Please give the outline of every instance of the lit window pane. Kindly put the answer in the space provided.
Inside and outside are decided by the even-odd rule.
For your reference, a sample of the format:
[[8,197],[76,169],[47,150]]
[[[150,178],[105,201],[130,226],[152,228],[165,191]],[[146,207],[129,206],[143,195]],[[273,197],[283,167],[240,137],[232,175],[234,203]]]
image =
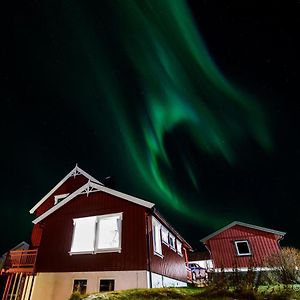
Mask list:
[[108,217],[100,218],[98,222],[99,222],[98,227],[99,225],[98,234],[98,239],[97,248],[100,249],[110,249],[119,248],[120,246],[120,235],[121,221],[120,216],[112,216]]
[[178,240],[176,240],[177,253],[178,252],[180,254],[182,254],[182,243]]
[[74,219],[74,223],[73,240],[71,250],[71,252],[84,252],[93,251],[94,247],[95,229],[96,217],[85,217],[87,218]]
[[163,227],[162,227],[161,231],[162,239],[163,242],[168,245],[169,244],[168,235],[169,234],[167,229]]
[[169,234],[169,243],[170,247],[174,250],[176,249],[175,246],[175,237],[171,234]]
[[153,233],[154,251],[156,253],[162,255],[161,235],[161,224],[159,223],[154,219],[153,220]]

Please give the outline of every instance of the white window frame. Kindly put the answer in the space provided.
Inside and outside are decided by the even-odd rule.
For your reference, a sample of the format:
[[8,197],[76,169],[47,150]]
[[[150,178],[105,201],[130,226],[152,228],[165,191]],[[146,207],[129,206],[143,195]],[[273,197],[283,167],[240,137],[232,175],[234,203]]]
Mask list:
[[[155,218],[152,215],[152,229],[153,245],[153,249],[154,255],[156,255],[162,258],[163,258],[162,249],[162,245],[161,230],[162,226],[160,222]],[[156,235],[155,237],[156,230],[158,230],[158,234],[160,246],[159,249],[157,249],[156,244]]]
[[[161,237],[162,243],[168,246],[169,246],[169,232],[163,225],[161,228]],[[164,240],[164,234],[167,234],[165,235],[167,240]]]
[[[123,214],[121,211],[120,213],[104,214],[106,215],[90,216],[91,217],[96,217],[94,237],[93,250],[89,251],[73,251],[73,253],[70,249],[69,253],[70,255],[85,254],[108,253],[106,252],[121,252],[122,236],[122,226]],[[98,233],[100,229],[99,227],[101,223],[101,219],[104,219],[109,217],[113,217],[114,216],[118,216],[120,220],[119,237],[119,246],[114,248],[108,248],[100,249],[102,248],[97,248],[98,242]],[[71,245],[71,250],[74,242],[74,234],[75,224],[77,219],[83,219],[84,217],[82,218],[77,218],[73,219],[73,225],[74,225],[73,229],[73,233]]]
[[[247,256],[252,255],[252,252],[251,251],[249,242],[246,240],[237,240],[239,241],[234,241],[235,246],[236,250],[238,256]],[[240,253],[239,251],[238,244],[241,243],[246,243],[248,248],[248,253]]]
[[176,252],[176,239],[174,235],[170,233],[169,234],[169,241],[170,241],[171,240],[175,241],[174,242],[174,246],[169,242],[169,243],[170,248],[174,251]]
[[182,242],[180,240],[176,239],[176,243],[177,253],[181,256],[183,256],[182,249]]

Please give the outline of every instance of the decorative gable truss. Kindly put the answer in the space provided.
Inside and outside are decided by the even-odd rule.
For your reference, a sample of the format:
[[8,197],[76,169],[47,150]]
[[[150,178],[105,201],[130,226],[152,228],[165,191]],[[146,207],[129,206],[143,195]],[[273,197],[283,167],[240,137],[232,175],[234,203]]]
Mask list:
[[67,203],[79,195],[86,194],[88,198],[90,193],[98,192],[101,191],[116,196],[120,198],[148,208],[152,208],[155,204],[120,192],[114,190],[103,186],[103,185],[93,181],[89,180],[88,182],[74,192],[69,195],[57,204],[56,205],[52,207],[40,216],[34,220],[32,221],[35,225],[41,221]]
[[33,214],[39,206],[40,207],[54,192],[66,182],[69,178],[74,177],[74,178],[77,176],[82,175],[88,179],[88,180],[98,184],[100,185],[104,185],[103,184],[89,174],[83,170],[76,164],[76,165],[60,182],[56,185],[39,201],[30,211],[31,214]]

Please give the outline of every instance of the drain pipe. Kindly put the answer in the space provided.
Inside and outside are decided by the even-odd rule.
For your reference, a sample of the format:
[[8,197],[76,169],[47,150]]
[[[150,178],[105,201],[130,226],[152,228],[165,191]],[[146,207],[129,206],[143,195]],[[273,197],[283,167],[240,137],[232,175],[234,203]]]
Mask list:
[[147,266],[149,273],[149,283],[151,289],[152,287],[152,280],[151,263],[151,259],[150,242],[149,225],[149,221],[150,211],[146,216],[146,225],[147,243],[147,265],[149,266]]

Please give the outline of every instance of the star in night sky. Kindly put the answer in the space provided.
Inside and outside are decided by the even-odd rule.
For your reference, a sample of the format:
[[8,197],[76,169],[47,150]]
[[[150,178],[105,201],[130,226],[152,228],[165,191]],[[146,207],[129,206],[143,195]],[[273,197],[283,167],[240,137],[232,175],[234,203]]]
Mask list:
[[113,176],[116,189],[155,203],[166,217],[194,247],[199,248],[202,237],[234,220],[246,222],[287,232],[284,244],[299,247],[299,164],[300,160],[299,129],[299,45],[299,2],[272,1],[266,11],[256,2],[192,0],[110,1],[66,1],[46,0],[7,4],[1,53],[4,63],[1,69],[2,92],[1,99],[1,164],[2,168],[1,177],[1,253],[24,240],[30,241],[31,221],[30,208],[37,202],[77,164],[101,182],[107,176]]

